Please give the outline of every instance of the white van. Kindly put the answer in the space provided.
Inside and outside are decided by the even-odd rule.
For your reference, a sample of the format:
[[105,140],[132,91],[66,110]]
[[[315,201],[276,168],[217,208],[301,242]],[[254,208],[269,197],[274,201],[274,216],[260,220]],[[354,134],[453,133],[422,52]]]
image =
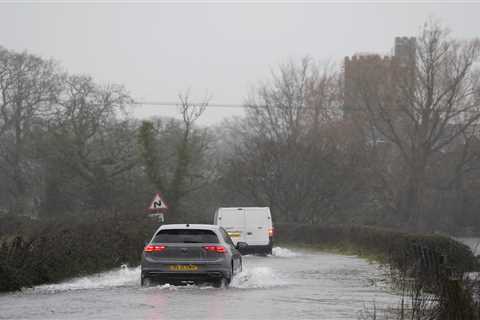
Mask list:
[[273,242],[273,226],[271,214],[269,207],[223,207],[216,210],[214,218],[214,224],[218,225],[224,228],[230,236],[235,244],[242,241],[248,245],[246,248],[241,250],[242,253],[252,253],[271,254]]

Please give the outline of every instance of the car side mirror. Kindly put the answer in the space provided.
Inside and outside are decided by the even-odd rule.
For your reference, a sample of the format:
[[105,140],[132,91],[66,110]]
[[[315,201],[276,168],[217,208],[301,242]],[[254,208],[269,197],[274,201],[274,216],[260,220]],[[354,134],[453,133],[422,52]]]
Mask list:
[[237,249],[240,250],[246,249],[248,246],[248,244],[244,242],[238,242],[236,246]]
[[144,247],[146,247],[150,242],[150,240],[146,240],[145,242],[144,240]]

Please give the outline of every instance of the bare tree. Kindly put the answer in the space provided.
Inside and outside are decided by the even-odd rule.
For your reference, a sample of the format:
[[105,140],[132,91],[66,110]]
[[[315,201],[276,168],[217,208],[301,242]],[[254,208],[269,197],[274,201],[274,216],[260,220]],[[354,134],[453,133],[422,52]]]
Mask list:
[[36,176],[34,172],[37,165],[33,158],[35,148],[34,139],[39,131],[39,125],[49,116],[49,112],[56,101],[60,90],[60,77],[56,64],[52,61],[48,61],[27,53],[16,53],[0,48],[0,135],[2,139],[0,145],[1,169],[9,181],[8,185],[12,201],[10,207],[10,212],[18,214],[32,214],[34,200],[31,191],[31,178]]
[[[460,41],[449,38],[449,32],[434,21],[425,24],[417,40],[415,50],[405,59],[391,59],[390,72],[386,73],[377,64],[369,63],[357,74],[354,82],[356,86],[357,112],[364,115],[367,121],[385,140],[394,145],[397,153],[404,164],[404,173],[405,179],[398,210],[405,214],[405,218],[410,224],[420,227],[425,226],[426,205],[426,193],[429,169],[435,159],[434,154],[445,152],[460,141],[461,135],[480,119],[479,74],[475,68],[480,56],[480,40]],[[402,186],[401,179],[393,182]]]
[[213,173],[206,161],[206,157],[209,150],[210,140],[208,130],[196,127],[196,123],[207,107],[210,99],[208,96],[200,103],[191,102],[189,91],[179,95],[179,109],[182,119],[181,121],[160,119],[155,122],[144,121],[139,131],[138,139],[141,150],[141,156],[144,162],[147,175],[154,186],[163,192],[166,197],[170,207],[168,216],[171,221],[186,221],[187,213],[182,207],[189,201],[185,200],[188,196],[202,187],[211,180]]
[[[177,146],[176,159],[176,166],[174,175],[169,188],[170,199],[174,211],[179,204],[180,199],[193,190],[199,187],[191,180],[189,184],[187,179],[196,173],[190,171],[195,159],[193,159],[194,153],[194,148],[199,147],[202,153],[207,146],[205,137],[198,139],[194,136],[200,132],[192,132],[195,123],[204,112],[211,98],[208,95],[201,103],[191,103],[190,98],[189,90],[183,94],[179,94],[180,106],[180,110],[183,122],[183,135],[181,141]],[[185,213],[183,212],[181,219],[185,221]],[[180,213],[178,209],[176,213]]]
[[[54,156],[67,170],[69,175],[80,178],[82,184],[87,184],[89,206],[96,208],[108,207],[112,202],[112,180],[117,176],[133,168],[137,163],[137,158],[135,152],[135,141],[131,135],[134,130],[128,121],[118,119],[118,115],[121,111],[131,100],[123,88],[115,85],[99,86],[90,77],[78,76],[70,76],[65,79],[64,90],[54,117],[50,123],[51,141],[55,141]],[[52,174],[55,174],[57,169],[53,168]],[[59,182],[54,180],[53,184]]]
[[293,60],[280,66],[278,72],[271,72],[272,82],[260,84],[247,100],[247,120],[251,129],[256,130],[256,134],[261,135],[275,141],[284,141],[288,143],[295,143],[301,138],[301,134],[304,132],[303,128],[307,120],[306,103],[308,93],[308,89],[316,86],[311,82],[315,67],[310,58],[304,57],[298,65]]
[[280,66],[276,72],[272,72],[271,81],[260,84],[247,101],[247,116],[245,121],[237,123],[232,129],[234,150],[226,161],[225,168],[227,177],[223,181],[228,188],[241,195],[244,201],[253,205],[267,205],[273,208],[277,219],[287,221],[301,221],[318,222],[323,220],[335,209],[331,201],[337,200],[339,187],[346,176],[340,177],[341,168],[333,158],[341,153],[334,138],[337,124],[339,120],[338,112],[340,104],[341,91],[338,74],[331,65],[317,65],[307,57],[298,62],[291,61]]

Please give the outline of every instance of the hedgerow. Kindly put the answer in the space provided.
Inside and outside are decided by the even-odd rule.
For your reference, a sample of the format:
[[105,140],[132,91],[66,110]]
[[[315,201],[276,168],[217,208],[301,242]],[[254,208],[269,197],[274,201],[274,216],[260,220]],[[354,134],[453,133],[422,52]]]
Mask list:
[[0,291],[11,291],[46,283],[56,282],[72,277],[86,275],[120,266],[121,264],[138,265],[144,241],[150,236],[156,226],[152,225],[152,221],[144,218],[121,215],[115,215],[82,222],[68,223],[70,222],[42,223],[34,224],[30,222],[20,225],[15,234],[4,235],[0,242]]
[[477,270],[479,266],[476,258],[469,247],[447,236],[434,234],[421,234],[405,232],[387,228],[355,225],[320,225],[298,224],[276,224],[276,240],[293,244],[309,244],[332,248],[346,249],[365,256],[372,256],[381,261],[387,263],[401,271],[406,271],[420,265],[426,267],[425,272],[432,272],[429,269],[441,266],[453,273],[462,273]]

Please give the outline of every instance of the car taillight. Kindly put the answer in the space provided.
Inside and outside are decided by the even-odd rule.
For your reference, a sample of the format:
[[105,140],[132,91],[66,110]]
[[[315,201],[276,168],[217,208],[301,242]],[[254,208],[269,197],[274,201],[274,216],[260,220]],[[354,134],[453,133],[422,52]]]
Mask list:
[[272,228],[268,229],[268,231],[269,237],[273,237],[274,233],[274,229]]
[[225,253],[226,251],[225,247],[221,246],[217,246],[211,245],[213,246],[204,246],[203,248],[208,251],[220,253]]
[[144,248],[144,252],[161,252],[165,250],[166,246],[162,245],[148,245]]

